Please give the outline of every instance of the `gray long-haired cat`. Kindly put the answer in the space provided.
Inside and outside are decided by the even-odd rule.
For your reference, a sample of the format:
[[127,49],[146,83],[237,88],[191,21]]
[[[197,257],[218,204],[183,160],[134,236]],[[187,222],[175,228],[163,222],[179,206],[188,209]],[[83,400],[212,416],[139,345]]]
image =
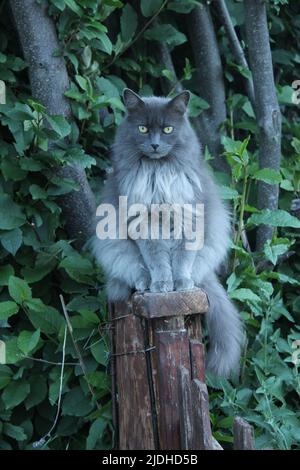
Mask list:
[[218,194],[217,189],[201,155],[200,145],[187,117],[186,112],[189,99],[189,92],[185,91],[172,99],[153,96],[142,98],[129,89],[124,89],[123,98],[127,111],[126,116],[117,131],[112,156],[113,171],[108,177],[102,196],[102,203],[110,203],[116,208],[118,215],[119,196],[128,196],[128,205],[140,203],[149,208],[151,204],[204,204],[204,244],[201,250],[187,250],[184,237],[180,240],[172,238],[168,240],[162,239],[94,239],[92,250],[96,258],[103,268],[107,277],[107,294],[110,301],[128,300],[132,289],[140,291],[162,292],[191,289],[195,286],[202,287],[208,295],[209,303],[209,311],[206,317],[210,340],[210,347],[207,359],[207,368],[219,376],[227,376],[238,370],[242,338],[242,330],[239,315],[216,276],[216,272],[226,257],[230,236],[230,225],[229,216]]

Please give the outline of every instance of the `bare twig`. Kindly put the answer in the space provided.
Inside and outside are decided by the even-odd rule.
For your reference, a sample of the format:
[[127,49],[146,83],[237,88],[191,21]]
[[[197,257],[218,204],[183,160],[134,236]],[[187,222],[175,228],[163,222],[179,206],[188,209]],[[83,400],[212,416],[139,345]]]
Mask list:
[[98,409],[102,408],[101,407],[99,403],[97,402],[94,391],[88,380],[86,368],[78,345],[75,339],[73,334],[73,330],[67,310],[64,300],[63,296],[61,294],[59,297],[60,299],[63,311],[69,331],[77,356],[79,360],[80,366],[82,370],[88,386],[89,390],[95,400],[95,403]]
[[[40,358],[36,358],[29,356],[24,355],[24,359],[29,359],[34,361],[43,363],[53,365],[60,366],[64,364],[61,362],[54,362],[46,360]],[[79,363],[71,362],[65,362],[64,365],[67,366],[65,365],[75,366],[79,365]]]
[[113,65],[117,59],[136,43],[147,29],[153,22],[161,12],[167,4],[168,0],[165,0],[159,8],[154,14],[147,22],[131,42],[124,47],[112,60],[110,63],[105,66],[102,70],[104,71]]
[[46,440],[47,438],[51,439],[51,434],[52,432],[55,428],[59,417],[61,404],[62,391],[63,387],[64,365],[65,367],[65,352],[66,344],[67,332],[67,328],[65,325],[64,336],[63,344],[62,359],[61,368],[59,393],[58,397],[57,410],[54,422],[47,434],[38,441],[34,443],[33,442],[33,447],[35,448],[46,445]]
[[164,67],[170,71],[172,78],[171,80],[165,77],[161,77],[161,83],[163,92],[166,96],[174,92],[179,92],[183,91],[183,86],[182,88],[181,82],[178,78],[176,72],[170,52],[167,44],[163,42],[159,42],[157,46],[156,51],[157,58],[159,63],[164,65]]
[[[241,45],[232,22],[225,0],[215,0],[215,4],[216,4],[221,21],[226,31],[232,52],[237,63],[239,65],[250,72],[249,66],[243,49]],[[245,86],[247,94],[254,110],[255,110],[255,100],[254,87],[252,77],[247,78],[249,79],[245,79]]]

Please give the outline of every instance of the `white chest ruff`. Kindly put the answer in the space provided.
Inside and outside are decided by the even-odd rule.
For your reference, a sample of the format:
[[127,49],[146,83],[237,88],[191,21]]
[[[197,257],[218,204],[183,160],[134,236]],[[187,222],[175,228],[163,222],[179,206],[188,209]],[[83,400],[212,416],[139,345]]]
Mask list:
[[191,179],[183,172],[176,172],[173,168],[167,167],[157,167],[154,169],[144,166],[140,166],[137,172],[130,172],[123,181],[120,188],[123,195],[127,195],[129,204],[134,204],[139,203],[149,206],[152,204],[182,204],[190,202],[194,200],[194,192],[193,185],[197,185],[197,187],[201,189],[200,181],[195,174]]

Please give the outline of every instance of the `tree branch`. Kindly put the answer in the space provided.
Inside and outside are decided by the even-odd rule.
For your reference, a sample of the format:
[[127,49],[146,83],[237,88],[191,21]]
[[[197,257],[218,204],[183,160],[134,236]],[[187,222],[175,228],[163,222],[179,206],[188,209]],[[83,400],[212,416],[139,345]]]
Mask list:
[[[64,94],[69,87],[69,81],[65,63],[62,57],[54,57],[53,53],[58,50],[59,44],[54,23],[47,13],[48,4],[44,2],[40,5],[34,0],[10,0],[10,6],[15,24],[20,40],[24,57],[29,67],[29,76],[32,94],[34,98],[45,106],[48,114],[53,115],[61,115],[71,120],[71,111],[69,103]],[[79,247],[94,233],[96,208],[94,197],[87,180],[84,170],[76,166],[67,166],[56,170],[56,175],[62,178],[70,178],[79,183],[80,189],[62,196],[59,200],[64,216],[69,236],[75,239]]]
[[[229,42],[231,49],[235,59],[236,63],[241,66],[245,69],[250,71],[248,63],[243,49],[241,45],[232,22],[225,0],[215,0],[216,6],[222,23],[225,29]],[[254,87],[252,77],[248,78],[250,79],[245,78],[245,89],[254,110],[255,110],[255,100]]]
[[172,76],[172,80],[167,79],[166,77],[161,77],[161,83],[163,94],[168,95],[172,91],[179,93],[179,92],[183,91],[182,85],[177,76],[176,72],[169,49],[167,44],[163,42],[158,42],[156,49],[156,53],[157,59],[159,63],[164,65],[164,67],[170,71]]
[[204,110],[199,117],[201,141],[204,146],[207,145],[210,152],[214,158],[213,165],[218,169],[228,171],[228,166],[226,160],[220,157],[222,151],[220,131],[220,127],[224,122],[226,118],[225,91],[222,66],[218,45],[210,12],[209,6],[205,4],[194,9],[187,17],[187,24],[194,55],[195,64],[197,69],[198,85],[198,94],[209,103],[210,107],[208,110]]
[[[260,168],[271,168],[276,170],[280,170],[281,146],[281,115],[276,93],[273,70],[265,2],[260,0],[245,0],[246,26],[246,31],[249,54],[249,58],[253,79],[256,102],[256,110],[258,125],[260,130],[259,153],[259,162]],[[275,209],[278,207],[279,185],[270,185],[261,181],[258,184],[258,207],[261,209]],[[262,249],[266,241],[272,238],[273,228],[269,226],[260,226],[257,232],[256,245],[258,250]]]

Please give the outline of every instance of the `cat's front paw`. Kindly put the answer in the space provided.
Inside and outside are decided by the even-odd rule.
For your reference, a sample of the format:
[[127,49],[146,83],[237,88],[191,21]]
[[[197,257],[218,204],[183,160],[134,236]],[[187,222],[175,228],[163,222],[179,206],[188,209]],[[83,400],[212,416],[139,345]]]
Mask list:
[[150,282],[150,278],[149,278],[145,276],[146,277],[144,277],[140,279],[136,282],[135,287],[136,291],[140,293],[144,293],[145,291],[149,290]]
[[177,291],[181,291],[190,290],[194,288],[194,282],[192,279],[188,278],[183,278],[175,280],[175,290]]
[[170,281],[160,281],[152,282],[150,289],[151,292],[157,292],[155,293],[162,292],[168,292],[173,291],[174,287],[173,281],[169,280]]

